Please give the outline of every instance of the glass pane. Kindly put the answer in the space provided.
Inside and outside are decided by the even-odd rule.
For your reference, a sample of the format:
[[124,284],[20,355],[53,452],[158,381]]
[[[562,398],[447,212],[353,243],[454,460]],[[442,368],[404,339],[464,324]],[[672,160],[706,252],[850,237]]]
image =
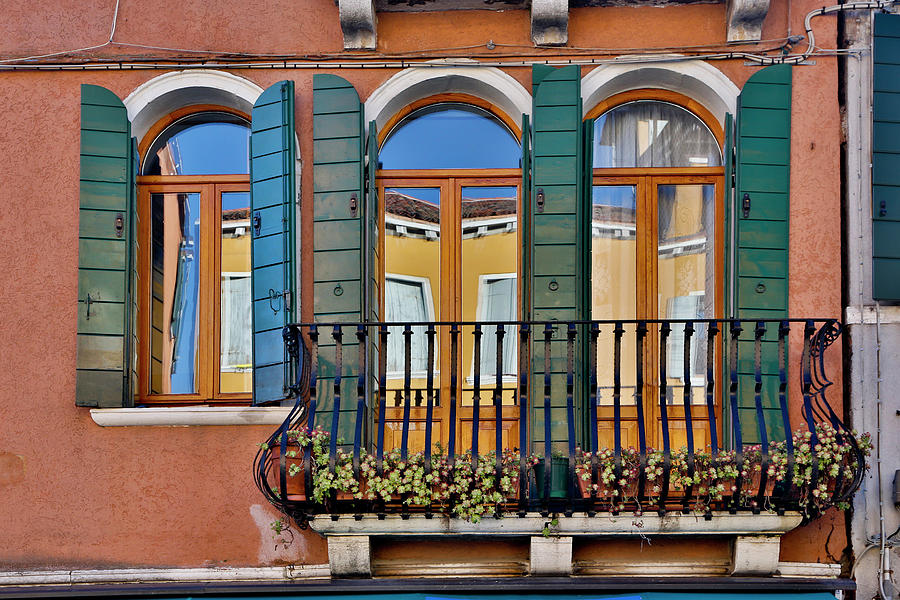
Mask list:
[[250,393],[252,388],[251,321],[250,252],[251,246],[250,223],[250,201],[249,192],[221,192],[221,279],[220,302],[220,392],[225,393]]
[[151,228],[152,294],[151,317],[151,393],[168,394],[197,393],[198,347],[198,320],[200,256],[200,193],[168,193],[164,194],[151,194]]
[[[636,313],[636,187],[632,185],[612,186],[594,186],[592,191],[591,256],[591,319],[635,319]],[[614,376],[614,341],[613,326],[602,327],[598,338],[597,361],[598,382],[602,404],[612,404]],[[633,326],[627,326],[621,345],[621,404],[633,404],[636,385],[635,334]]]
[[[518,271],[517,186],[467,186],[462,188],[461,201],[461,261],[461,299],[462,319],[468,321],[510,321],[518,318]],[[497,327],[488,325],[482,328],[479,366],[481,390],[497,387]],[[512,404],[517,371],[517,327],[504,327],[501,382],[504,387],[503,398],[504,404]],[[470,388],[474,383],[475,367],[473,327],[463,328],[461,368],[468,370],[465,384]],[[492,402],[492,393],[481,391],[481,402]],[[471,402],[467,394],[463,399],[464,404]]]
[[249,174],[249,124],[238,116],[222,113],[198,113],[184,118],[169,126],[151,145],[142,171],[143,175],[199,175],[222,174]]
[[379,152],[379,159],[384,169],[451,169],[474,168],[518,168],[521,152],[518,141],[501,121],[486,111],[461,104],[437,104],[416,111],[402,121],[391,133]]
[[[714,233],[715,227],[715,188],[713,184],[658,185],[658,302],[660,319],[702,319],[714,317],[715,285]],[[691,403],[705,403],[706,363],[706,325],[697,324],[691,340],[689,364],[685,364],[684,324],[673,323],[667,346],[666,366],[668,387],[668,404],[679,404],[683,402],[683,385],[687,376],[693,385]]]
[[[440,272],[440,188],[386,188],[385,193],[385,319],[392,322],[415,323],[434,320],[439,311],[441,277]],[[402,387],[405,365],[405,342],[402,326],[389,328],[386,363],[388,378],[395,381],[388,386],[396,390]],[[412,327],[410,350],[412,385],[413,389],[426,389],[427,339],[424,326]],[[437,363],[437,341],[435,337],[435,359]],[[396,397],[391,395],[388,404]],[[440,385],[437,378],[434,385]]]
[[593,168],[639,167],[706,167],[721,166],[721,151],[718,143],[703,121],[688,111],[676,105],[657,101],[636,101],[616,107],[596,119],[594,126]]

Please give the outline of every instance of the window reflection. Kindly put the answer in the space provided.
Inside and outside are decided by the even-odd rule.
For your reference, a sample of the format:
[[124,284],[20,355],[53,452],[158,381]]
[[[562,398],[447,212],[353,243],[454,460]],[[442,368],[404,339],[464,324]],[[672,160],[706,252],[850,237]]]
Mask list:
[[[591,318],[599,320],[620,319],[636,319],[636,185],[604,186],[594,185],[592,190],[591,253]],[[612,327],[602,327],[597,341],[597,374],[602,404],[612,404],[613,377],[614,337]],[[633,404],[636,383],[635,354],[635,337],[633,328],[630,324],[621,341],[621,404]]]
[[251,270],[250,201],[249,192],[221,192],[221,279],[220,312],[220,392],[225,393],[249,393],[252,387],[251,324]]
[[[387,321],[409,323],[432,321],[439,312],[438,302],[441,288],[440,269],[441,244],[440,217],[441,188],[386,188],[385,193],[385,314]],[[413,382],[413,389],[425,389],[424,379],[427,366],[427,340],[424,326],[412,327],[410,371],[413,377],[421,380]],[[390,378],[403,378],[405,366],[405,341],[402,327],[390,327],[388,336],[387,369]],[[435,348],[435,359],[439,355]]]
[[594,125],[593,168],[653,167],[721,167],[721,154],[718,142],[703,122],[690,112],[676,105],[658,101],[635,101],[615,107],[596,119]]
[[460,104],[440,103],[417,110],[404,119],[392,132],[380,150],[379,157],[383,169],[419,169],[518,168],[521,151],[517,140],[501,122],[489,113],[475,107]]
[[142,175],[190,175],[249,174],[249,140],[250,130],[247,122],[235,115],[209,112],[193,114],[177,121],[164,130],[151,145],[142,171]]
[[[678,185],[658,185],[658,273],[659,319],[701,319],[714,317],[715,284],[714,235],[715,186],[711,184],[682,184]],[[666,400],[670,403],[681,403],[684,383],[688,377],[693,385],[691,403],[701,404],[705,402],[705,389],[707,364],[706,347],[700,342],[706,338],[706,324],[694,324],[695,332],[690,342],[689,364],[685,365],[684,325],[676,323],[671,326],[667,347],[666,367],[668,384]]]
[[[462,286],[462,319],[468,321],[511,321],[517,319],[518,293],[517,266],[518,247],[517,224],[517,188],[513,186],[463,186],[461,192]],[[496,386],[497,364],[497,327],[493,325],[483,325],[479,364],[480,384],[483,388]],[[514,384],[517,371],[517,328],[505,326],[501,359],[501,381]],[[467,328],[463,340],[463,352],[470,367],[467,382],[473,385],[475,372],[474,341],[470,334],[472,328]]]
[[197,393],[198,326],[200,239],[200,193],[156,193],[151,195],[152,291],[151,322],[151,393],[174,394]]

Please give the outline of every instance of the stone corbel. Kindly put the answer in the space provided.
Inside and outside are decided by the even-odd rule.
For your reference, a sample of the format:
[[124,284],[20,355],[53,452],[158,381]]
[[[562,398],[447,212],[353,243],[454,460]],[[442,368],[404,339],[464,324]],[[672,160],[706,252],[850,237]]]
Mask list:
[[763,22],[769,9],[770,0],[727,0],[727,42],[750,41],[761,41],[761,31]]
[[532,39],[534,44],[540,46],[556,46],[565,45],[568,40],[568,0],[532,0],[531,7]]
[[338,0],[340,20],[343,37],[343,46],[345,50],[374,50],[376,46],[376,20],[374,4],[374,0]]

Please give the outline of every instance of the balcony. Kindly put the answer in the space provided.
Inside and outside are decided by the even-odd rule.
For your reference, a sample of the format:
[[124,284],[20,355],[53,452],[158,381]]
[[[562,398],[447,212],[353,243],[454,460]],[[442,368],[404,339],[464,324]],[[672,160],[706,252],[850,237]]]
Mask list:
[[[859,486],[864,470],[864,448],[827,402],[826,351],[841,334],[841,325],[832,319],[741,320],[696,320],[546,321],[294,324],[284,328],[294,409],[259,451],[254,467],[257,485],[268,500],[303,527],[309,525],[331,539],[376,535],[465,535],[546,536],[682,534],[775,540],[774,555],[777,563],[777,537],[828,506],[846,501]],[[383,486],[392,471],[418,465],[419,472],[403,471],[411,485]],[[476,486],[481,513],[468,506]],[[321,483],[336,480],[357,482],[345,488]],[[757,565],[741,572],[751,573],[770,568]],[[823,447],[838,448],[835,454],[816,452]]]

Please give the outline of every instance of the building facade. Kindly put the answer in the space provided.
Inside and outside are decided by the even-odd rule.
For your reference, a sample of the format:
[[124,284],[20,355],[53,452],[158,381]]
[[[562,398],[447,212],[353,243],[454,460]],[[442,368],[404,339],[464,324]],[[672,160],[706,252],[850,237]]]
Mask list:
[[[892,301],[891,160],[893,21],[888,1],[824,7],[807,1],[646,2],[318,1],[297,5],[276,0],[265,5],[103,2],[8,6],[0,38],[0,96],[7,108],[0,181],[21,203],[3,219],[4,410],[0,439],[1,594],[64,593],[85,584],[105,593],[481,594],[695,595],[824,594],[874,594],[896,522],[891,484],[897,453],[881,436],[891,430]],[[425,498],[406,488],[381,497],[378,477],[420,463],[430,478]],[[480,467],[498,501],[468,506],[472,491],[439,491],[469,466]],[[367,464],[374,470],[352,498],[323,487],[329,473],[363,481]],[[866,440],[850,428],[873,434],[878,468],[863,474]],[[834,443],[839,459],[816,457],[816,443]],[[297,437],[320,426],[318,447]]]

